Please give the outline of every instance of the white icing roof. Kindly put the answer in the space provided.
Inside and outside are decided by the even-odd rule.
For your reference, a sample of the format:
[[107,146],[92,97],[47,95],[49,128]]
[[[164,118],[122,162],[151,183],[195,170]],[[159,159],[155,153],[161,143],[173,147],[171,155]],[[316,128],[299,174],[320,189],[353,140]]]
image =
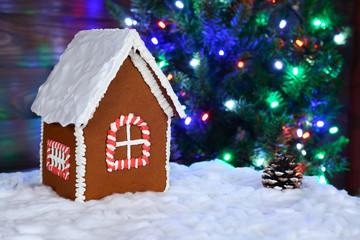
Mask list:
[[159,79],[163,88],[164,88],[175,106],[175,111],[183,118],[186,116],[179,101],[166,77],[156,63],[154,58],[145,46],[136,30],[124,29],[98,29],[94,30],[87,30],[78,32],[68,46],[46,81],[39,89],[37,96],[31,108],[33,112],[42,117],[44,122],[49,123],[59,122],[63,127],[74,123],[76,126],[85,125],[92,117],[100,101],[106,92],[111,81],[115,78],[116,74],[125,60],[129,55],[131,51],[138,50],[142,58],[147,62]]

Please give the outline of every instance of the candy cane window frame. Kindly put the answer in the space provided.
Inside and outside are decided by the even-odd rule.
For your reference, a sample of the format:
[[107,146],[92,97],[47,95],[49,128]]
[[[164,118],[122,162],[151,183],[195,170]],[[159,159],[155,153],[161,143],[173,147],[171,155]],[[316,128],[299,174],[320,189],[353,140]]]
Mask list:
[[[110,130],[108,130],[106,145],[106,157],[107,171],[111,172],[115,170],[119,170],[135,168],[148,165],[149,164],[150,148],[150,132],[147,124],[142,118],[138,116],[134,116],[133,112],[126,115],[122,115],[110,124]],[[127,146],[127,158],[115,160],[114,158],[116,147]],[[141,139],[131,139],[131,134],[130,130],[132,125],[139,127],[141,131]],[[126,140],[124,141],[117,142],[116,135],[117,131],[124,126],[126,127]],[[131,156],[131,146],[139,145],[142,144],[142,156],[134,157]]]
[[70,149],[71,148],[66,145],[53,140],[48,139],[47,142],[47,151],[46,168],[53,173],[59,176],[65,180],[69,180],[70,158]]

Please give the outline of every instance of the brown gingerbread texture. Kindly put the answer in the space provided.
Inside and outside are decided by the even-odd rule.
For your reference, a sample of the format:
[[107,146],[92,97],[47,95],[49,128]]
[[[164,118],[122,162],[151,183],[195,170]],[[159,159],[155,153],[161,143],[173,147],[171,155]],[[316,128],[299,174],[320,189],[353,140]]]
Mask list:
[[[70,44],[51,74],[48,79],[40,89],[37,97],[32,107],[33,111],[42,117],[43,123],[42,131],[41,170],[43,183],[53,188],[60,196],[78,201],[84,201],[101,198],[114,193],[119,193],[145,191],[165,191],[169,184],[170,128],[171,117],[185,117],[182,107],[166,78],[148,51],[135,30],[127,30],[112,29],[110,30],[93,30],[80,32]],[[107,50],[109,57],[105,54],[94,60],[83,60],[87,53],[82,50],[104,42],[102,38],[111,39],[109,49],[98,45],[100,54]],[[78,67],[94,73],[86,75],[90,77],[87,84],[87,78],[77,73]],[[84,57],[71,64],[63,63],[76,53],[77,58]],[[117,46],[117,51],[110,48],[115,38],[125,46]],[[112,50],[116,53],[119,60],[112,56]],[[68,74],[73,67],[74,76]],[[58,85],[62,81],[69,86]],[[94,100],[99,94],[103,91],[102,96]],[[94,69],[89,70],[89,66],[94,66]],[[50,146],[47,141],[54,142]],[[93,49],[92,55],[98,49]],[[69,178],[64,178],[66,172]],[[104,83],[98,83],[104,79]]]

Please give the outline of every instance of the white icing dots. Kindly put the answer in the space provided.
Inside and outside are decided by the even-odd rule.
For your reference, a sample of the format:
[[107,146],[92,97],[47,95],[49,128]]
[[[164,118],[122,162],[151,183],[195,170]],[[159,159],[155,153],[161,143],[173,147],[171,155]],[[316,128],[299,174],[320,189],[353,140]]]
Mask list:
[[83,127],[75,127],[75,132],[74,134],[76,138],[76,144],[77,146],[75,151],[76,165],[76,184],[75,201],[82,202],[86,199],[85,198],[84,194],[86,189],[85,178],[85,172],[86,160],[85,155],[86,149],[86,145],[84,144]]

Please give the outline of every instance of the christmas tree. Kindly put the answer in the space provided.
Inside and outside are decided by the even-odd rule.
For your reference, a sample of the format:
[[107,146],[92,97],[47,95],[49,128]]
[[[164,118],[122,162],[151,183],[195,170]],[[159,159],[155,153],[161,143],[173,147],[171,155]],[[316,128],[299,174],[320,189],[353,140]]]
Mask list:
[[336,4],[331,0],[186,0],[179,1],[132,0],[131,12],[127,13],[122,7],[110,0],[104,2],[112,17],[118,20],[121,27],[135,28],[139,33],[178,94],[187,115],[187,119],[175,121],[172,133],[172,160],[188,164],[199,161],[220,158],[236,166],[253,166],[259,169],[270,160],[277,151],[295,156],[305,174],[319,175],[323,181],[325,173],[331,173],[344,170],[346,166],[343,150],[348,141],[341,133],[336,118],[339,114],[340,105],[337,97],[342,81],[339,76],[343,66],[343,59],[338,49],[344,45],[349,34],[349,28],[343,26],[344,20],[336,11]]

